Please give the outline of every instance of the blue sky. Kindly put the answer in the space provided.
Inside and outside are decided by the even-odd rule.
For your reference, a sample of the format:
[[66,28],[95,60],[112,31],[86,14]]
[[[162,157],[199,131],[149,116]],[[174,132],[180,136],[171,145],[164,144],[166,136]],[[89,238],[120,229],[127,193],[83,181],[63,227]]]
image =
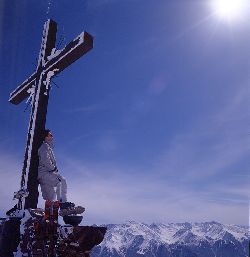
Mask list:
[[[169,0],[88,0],[10,1],[0,3],[0,104],[0,132],[0,204],[1,214],[13,204],[12,195],[19,187],[30,108],[25,113],[26,103],[15,106],[8,103],[9,94],[34,71],[40,47],[43,25],[48,18],[54,19],[58,24],[57,40],[59,49],[85,30],[94,36],[94,49],[52,80],[60,87],[52,87],[48,110],[47,125],[53,132],[55,139],[55,151],[60,172],[68,179],[69,199],[86,207],[85,223],[113,223],[131,220],[148,222],[217,221],[225,223],[248,224],[249,208],[249,141],[247,137],[249,124],[249,57],[250,28],[249,17],[236,22],[229,22],[220,19],[214,14],[209,1]],[[44,205],[41,198],[39,205]]]

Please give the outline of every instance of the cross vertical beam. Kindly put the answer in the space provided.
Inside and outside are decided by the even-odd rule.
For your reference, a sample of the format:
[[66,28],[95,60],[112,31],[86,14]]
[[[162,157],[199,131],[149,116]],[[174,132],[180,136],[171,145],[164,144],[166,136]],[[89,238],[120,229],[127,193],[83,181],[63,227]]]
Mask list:
[[43,140],[43,132],[45,128],[47,110],[50,88],[50,81],[52,77],[60,72],[93,48],[93,39],[91,35],[86,32],[82,33],[64,48],[60,50],[56,50],[55,48],[57,25],[53,20],[48,20],[44,26],[43,34],[40,52],[36,71],[15,90],[11,93],[9,101],[14,104],[18,104],[31,94],[32,98],[32,106],[26,144],[21,181],[21,189],[27,188],[29,192],[29,196],[25,199],[25,208],[36,208],[38,200],[38,183],[37,179],[39,159],[38,158],[38,150]]
[[[25,202],[25,208],[35,208],[37,205],[39,193],[38,192],[38,183],[37,179],[39,159],[38,158],[38,150],[40,146],[43,141],[43,137],[42,135],[45,128],[48,102],[49,97],[50,85],[48,82],[46,85],[46,75],[43,70],[43,67],[47,57],[49,56],[53,48],[55,48],[57,25],[54,21],[50,20],[44,24],[44,28],[41,46],[36,73],[35,87],[34,88],[32,106],[28,131],[27,140],[25,151],[25,155],[22,172],[21,184],[21,188],[28,188],[29,194]],[[28,178],[25,177],[28,175]]]

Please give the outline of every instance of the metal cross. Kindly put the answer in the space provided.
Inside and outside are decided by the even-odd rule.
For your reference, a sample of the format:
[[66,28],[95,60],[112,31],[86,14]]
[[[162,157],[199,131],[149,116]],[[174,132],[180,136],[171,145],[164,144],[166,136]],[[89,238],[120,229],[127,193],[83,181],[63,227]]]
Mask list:
[[32,97],[32,107],[27,137],[21,181],[21,189],[28,189],[29,194],[25,201],[25,208],[36,208],[38,200],[38,183],[37,179],[39,159],[38,158],[38,150],[43,140],[43,132],[45,128],[47,110],[49,95],[51,78],[59,73],[83,55],[93,48],[93,37],[86,32],[83,32],[60,51],[55,48],[57,27],[56,21],[49,19],[44,25],[41,47],[36,71],[10,94],[9,102],[17,105],[29,96]]

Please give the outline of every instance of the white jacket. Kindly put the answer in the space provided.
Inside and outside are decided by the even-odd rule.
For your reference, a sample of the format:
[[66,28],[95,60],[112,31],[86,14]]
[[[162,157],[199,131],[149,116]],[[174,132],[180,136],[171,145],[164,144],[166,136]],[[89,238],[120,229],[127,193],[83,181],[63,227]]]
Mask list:
[[50,143],[46,141],[44,141],[38,151],[39,160],[38,173],[38,179],[42,177],[44,174],[45,173],[49,172],[53,172],[57,171],[56,159],[55,158],[52,147]]

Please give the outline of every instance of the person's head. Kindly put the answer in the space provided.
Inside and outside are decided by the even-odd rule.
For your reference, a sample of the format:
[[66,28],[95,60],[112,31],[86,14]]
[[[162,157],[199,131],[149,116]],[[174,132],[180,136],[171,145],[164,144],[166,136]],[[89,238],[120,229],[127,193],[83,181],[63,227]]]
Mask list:
[[44,132],[44,140],[48,142],[51,142],[53,140],[53,136],[50,130],[49,129],[45,129]]

